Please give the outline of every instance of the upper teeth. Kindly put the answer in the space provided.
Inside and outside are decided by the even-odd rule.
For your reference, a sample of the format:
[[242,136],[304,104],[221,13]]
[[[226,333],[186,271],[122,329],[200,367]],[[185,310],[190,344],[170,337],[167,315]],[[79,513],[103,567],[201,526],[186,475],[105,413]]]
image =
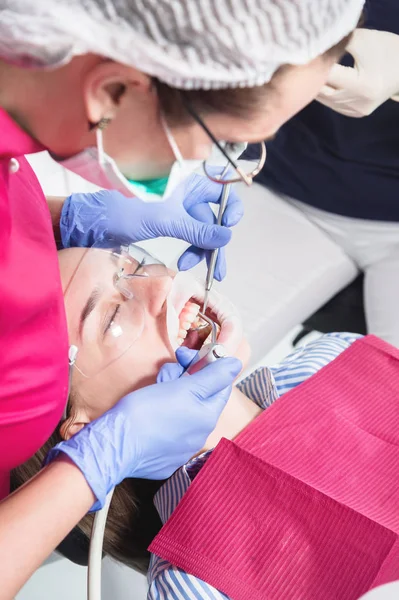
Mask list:
[[180,346],[186,337],[188,332],[192,327],[194,322],[197,319],[200,306],[194,302],[188,301],[185,305],[179,316],[179,321],[178,342]]

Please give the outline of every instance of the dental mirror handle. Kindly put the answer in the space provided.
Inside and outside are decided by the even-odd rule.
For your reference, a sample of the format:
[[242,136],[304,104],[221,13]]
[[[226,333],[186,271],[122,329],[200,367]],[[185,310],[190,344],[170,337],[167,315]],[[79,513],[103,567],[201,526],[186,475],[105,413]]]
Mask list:
[[[219,248],[217,248],[212,251],[209,263],[205,285],[205,292],[203,305],[202,312],[205,312],[208,304],[209,293],[212,287],[213,283],[217,257],[219,252]],[[221,225],[223,217],[229,196],[231,187],[231,184],[224,184],[223,187],[219,208],[217,220],[217,225]]]
[[199,350],[190,363],[186,368],[182,374],[183,375],[192,375],[206,366],[218,360],[227,356],[224,346],[220,344],[209,343],[205,345]]

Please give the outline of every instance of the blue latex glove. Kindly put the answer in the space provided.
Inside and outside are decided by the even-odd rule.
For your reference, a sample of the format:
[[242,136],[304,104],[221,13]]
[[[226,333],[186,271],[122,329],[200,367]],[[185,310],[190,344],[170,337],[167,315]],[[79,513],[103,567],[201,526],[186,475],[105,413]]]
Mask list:
[[[213,363],[191,376],[187,375],[180,378],[182,367],[177,364],[163,366],[158,376],[158,383],[128,394],[109,411],[88,425],[72,438],[55,446],[50,452],[46,460],[46,464],[63,451],[80,468],[97,499],[92,511],[103,507],[107,493],[116,485],[128,477],[155,479],[165,479],[203,447],[208,436],[214,428],[221,413],[230,395],[232,383],[242,367],[240,361],[234,358],[225,358]],[[183,356],[183,365],[187,364],[187,354],[176,353],[178,360]]]
[[178,362],[174,363],[168,363],[164,365],[160,371],[157,379],[158,383],[170,381],[178,379],[183,373],[197,353],[199,351],[182,346],[176,350],[176,357]]
[[[179,269],[186,270],[193,267],[205,257],[209,260],[210,250],[224,246],[231,240],[231,231],[227,228],[237,224],[243,214],[242,204],[233,189],[230,194],[223,221],[223,227],[215,225],[215,218],[209,203],[218,203],[221,196],[221,185],[213,182],[203,176],[194,174],[177,188],[172,197],[161,203],[147,203],[137,198],[127,198],[117,191],[102,191],[90,194],[73,194],[66,199],[62,211],[60,225],[62,244],[64,248],[75,246],[91,246],[96,242],[112,238],[124,243],[141,241],[163,236],[181,239],[192,245],[180,258],[178,265]],[[227,274],[223,249],[219,254],[215,272],[216,279],[220,281]]]

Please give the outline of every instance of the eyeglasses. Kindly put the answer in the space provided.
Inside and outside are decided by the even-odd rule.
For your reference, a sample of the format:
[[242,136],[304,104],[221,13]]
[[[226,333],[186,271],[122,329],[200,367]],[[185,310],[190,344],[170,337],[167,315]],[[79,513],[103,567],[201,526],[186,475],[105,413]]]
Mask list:
[[[266,160],[266,146],[263,141],[259,143],[260,149],[258,162],[255,168],[247,173],[229,154],[233,153],[237,145],[226,141],[225,146],[214,136],[205,123],[194,109],[189,101],[183,95],[183,103],[187,111],[206,133],[227,161],[226,167],[219,176],[210,172],[210,168],[207,164],[207,161],[204,161],[203,166],[206,176],[213,181],[224,185],[233,183],[242,182],[249,186],[253,183],[253,179],[261,172]],[[227,172],[230,166],[237,174],[237,177],[232,178],[228,177]]]
[[87,250],[75,271],[64,294],[67,312],[77,315],[72,311],[75,305],[82,306],[78,322],[68,323],[69,332],[76,338],[70,341],[78,347],[74,366],[85,378],[92,378],[116,361],[128,351],[141,335],[145,327],[146,315],[145,304],[141,301],[143,280],[152,277],[170,277],[167,267],[160,261],[138,246],[132,244],[128,246],[121,246],[104,249],[95,246]]

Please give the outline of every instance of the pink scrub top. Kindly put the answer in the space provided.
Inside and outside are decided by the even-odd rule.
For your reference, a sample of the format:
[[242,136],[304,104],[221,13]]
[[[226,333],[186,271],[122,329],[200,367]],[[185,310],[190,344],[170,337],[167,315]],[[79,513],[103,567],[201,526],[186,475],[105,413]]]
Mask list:
[[68,368],[68,341],[63,299],[56,249],[50,214],[44,194],[36,177],[23,155],[44,149],[17,125],[6,112],[0,109],[0,354],[0,499],[9,493],[9,471],[32,456],[51,435],[61,418],[67,398]]

